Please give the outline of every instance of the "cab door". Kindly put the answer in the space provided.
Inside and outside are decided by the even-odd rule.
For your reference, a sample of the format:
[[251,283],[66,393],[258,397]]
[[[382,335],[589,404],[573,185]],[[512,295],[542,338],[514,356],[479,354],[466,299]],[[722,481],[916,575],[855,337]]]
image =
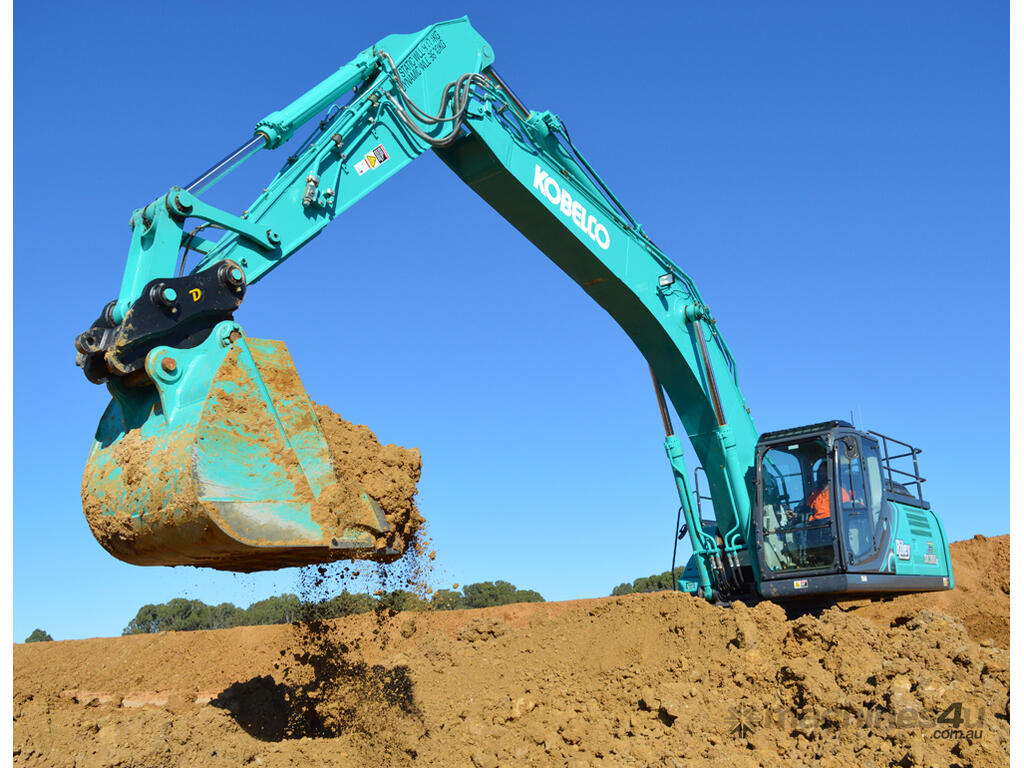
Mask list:
[[840,527],[840,540],[847,571],[877,573],[884,570],[891,519],[883,494],[881,461],[877,442],[865,436],[845,435],[837,441],[837,452],[836,502]]
[[763,579],[788,578],[791,574],[808,575],[836,572],[840,567],[837,562],[836,524],[833,453],[824,437],[819,435],[768,446],[760,452],[756,528]]

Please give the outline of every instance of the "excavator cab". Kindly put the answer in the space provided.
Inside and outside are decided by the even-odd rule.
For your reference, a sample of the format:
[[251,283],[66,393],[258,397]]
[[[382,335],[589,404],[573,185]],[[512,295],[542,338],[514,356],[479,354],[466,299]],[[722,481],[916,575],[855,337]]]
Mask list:
[[[917,448],[877,433],[860,431],[844,420],[763,434],[756,448],[756,498],[752,517],[759,557],[761,595],[773,597],[795,597],[812,594],[858,592],[875,593],[950,589],[952,582],[948,545],[941,522],[921,495],[922,478],[917,470]],[[899,459],[910,460],[911,466],[900,468]]]

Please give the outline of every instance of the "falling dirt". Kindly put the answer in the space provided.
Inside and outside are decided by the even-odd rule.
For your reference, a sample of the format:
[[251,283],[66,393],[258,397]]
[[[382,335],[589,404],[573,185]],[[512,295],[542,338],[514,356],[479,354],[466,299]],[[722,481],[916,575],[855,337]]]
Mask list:
[[[761,604],[717,607],[678,593],[666,592],[560,603],[523,604],[471,611],[377,612],[327,622],[308,616],[302,624],[16,645],[14,651],[14,764],[21,766],[477,766],[759,766],[822,764],[863,768],[926,766],[994,766],[1009,765],[1008,536],[955,543],[952,550],[958,585],[956,591],[823,606]],[[308,571],[311,590],[342,576],[332,566]]]

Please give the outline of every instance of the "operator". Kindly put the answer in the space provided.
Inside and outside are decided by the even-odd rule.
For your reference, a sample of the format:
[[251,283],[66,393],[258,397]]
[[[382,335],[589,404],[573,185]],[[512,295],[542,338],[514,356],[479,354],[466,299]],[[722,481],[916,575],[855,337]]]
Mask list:
[[[830,490],[828,486],[828,467],[826,462],[822,461],[817,471],[815,489],[807,499],[807,506],[812,510],[808,522],[828,520],[831,516],[830,497]],[[848,490],[844,486],[841,491],[843,504],[850,502],[852,498]]]

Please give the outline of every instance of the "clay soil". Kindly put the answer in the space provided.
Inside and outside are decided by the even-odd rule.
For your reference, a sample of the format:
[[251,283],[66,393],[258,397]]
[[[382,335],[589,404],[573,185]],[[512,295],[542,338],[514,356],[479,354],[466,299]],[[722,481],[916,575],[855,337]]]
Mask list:
[[512,605],[482,610],[364,614],[330,622],[15,645],[14,653],[14,764],[26,766],[492,766],[807,766],[997,766],[1009,764],[1009,536],[954,543],[956,591],[875,601],[781,607],[771,603],[718,607],[672,592],[557,603]]
[[348,502],[355,502],[361,492],[367,494],[378,502],[388,523],[389,530],[385,535],[377,537],[377,549],[388,547],[398,552],[404,552],[407,545],[413,542],[415,535],[424,521],[415,504],[415,498],[422,465],[418,449],[408,449],[392,444],[381,444],[369,427],[354,424],[343,419],[325,405],[314,404],[314,409],[330,451],[331,457]]

